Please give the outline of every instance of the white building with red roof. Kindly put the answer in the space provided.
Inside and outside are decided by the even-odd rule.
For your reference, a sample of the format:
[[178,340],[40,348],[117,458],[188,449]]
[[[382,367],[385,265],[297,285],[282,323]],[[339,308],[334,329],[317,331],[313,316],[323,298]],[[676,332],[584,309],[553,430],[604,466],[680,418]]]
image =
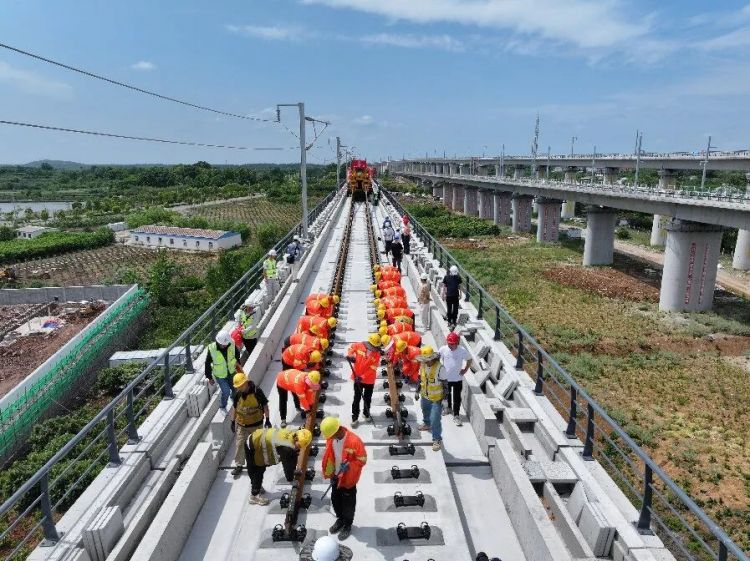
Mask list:
[[186,251],[203,251],[208,252],[231,248],[242,244],[241,234],[233,231],[228,231],[149,225],[144,225],[130,231],[129,244],[151,247],[174,249]]

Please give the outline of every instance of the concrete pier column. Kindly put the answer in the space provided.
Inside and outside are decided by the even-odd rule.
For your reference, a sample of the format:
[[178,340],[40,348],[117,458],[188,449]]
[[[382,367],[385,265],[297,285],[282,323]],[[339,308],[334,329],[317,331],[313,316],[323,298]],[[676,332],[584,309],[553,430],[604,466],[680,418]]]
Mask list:
[[547,171],[547,165],[538,165],[535,177],[540,180],[544,180],[546,179]]
[[537,224],[537,242],[542,243],[546,243],[557,242],[559,237],[559,229],[562,201],[554,199],[538,198],[537,201],[538,217]]
[[453,164],[448,164],[448,174],[451,175],[455,175],[455,165]]
[[489,171],[487,167],[485,166],[477,166],[476,171],[476,175],[483,176],[487,176],[489,175]]
[[667,238],[660,294],[659,309],[667,311],[705,311],[712,307],[723,228],[718,226],[674,219],[667,224]]
[[485,218],[485,213],[487,212],[485,207],[486,205],[486,201],[485,196],[486,190],[480,189],[478,192],[477,196],[478,218]]
[[746,271],[750,269],[750,230],[739,229],[738,233],[737,240],[733,258],[732,266],[734,269]]
[[617,211],[611,207],[587,206],[587,226],[585,234],[585,238],[583,262],[584,266],[606,265],[613,264],[614,236]]
[[667,234],[665,227],[666,223],[670,221],[670,217],[656,214],[653,218],[650,242],[650,246],[664,246],[666,242]]
[[531,229],[531,219],[532,201],[533,197],[526,195],[514,194],[512,198],[512,230],[514,233],[529,232]]
[[574,183],[576,178],[577,168],[574,166],[568,166],[565,171],[564,176],[564,183]]
[[488,190],[482,190],[483,200],[483,204],[482,208],[483,210],[479,217],[489,220],[494,220],[493,197],[492,191]]
[[563,220],[575,218],[575,201],[569,200],[564,202],[561,208],[561,217]]
[[517,166],[514,166],[513,178],[514,180],[518,180],[522,178],[523,176],[523,172],[524,168],[520,165],[515,165]]
[[616,183],[618,170],[617,168],[605,167],[603,175],[603,183],[606,185],[612,185]]
[[453,208],[453,185],[449,184],[445,184],[443,188],[443,192],[442,196],[443,204],[446,208],[451,209]]
[[495,163],[495,176],[499,178],[500,177],[502,176],[501,170],[501,166],[498,162],[496,165]]
[[665,190],[674,189],[676,185],[676,177],[673,170],[669,169],[663,169],[658,171],[659,179],[658,187]]
[[442,197],[442,193],[443,189],[442,186],[440,186],[436,184],[434,184],[432,188],[432,196],[436,198],[438,198]]
[[493,201],[493,222],[497,225],[511,225],[512,221],[512,192],[496,191],[492,193]]
[[452,204],[452,209],[456,211],[463,211],[464,207],[464,187],[459,185],[454,185],[453,189]]
[[465,215],[470,216],[478,216],[478,204],[477,200],[478,194],[478,189],[475,187],[470,187],[468,186],[464,188],[464,203],[463,210]]

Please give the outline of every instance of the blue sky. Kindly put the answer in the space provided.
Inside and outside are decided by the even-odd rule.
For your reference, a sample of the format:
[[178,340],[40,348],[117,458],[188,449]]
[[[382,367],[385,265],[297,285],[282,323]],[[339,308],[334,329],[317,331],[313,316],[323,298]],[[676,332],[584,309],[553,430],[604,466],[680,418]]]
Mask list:
[[[576,151],[632,151],[636,129],[643,129],[645,151],[699,150],[710,133],[719,149],[750,148],[750,3],[732,1],[646,0],[263,0],[201,2],[192,0],[106,2],[102,1],[3,0],[0,6],[0,42],[169,95],[232,112],[274,118],[275,103],[305,101],[309,114],[332,122],[308,156],[315,163],[335,158],[328,141],[337,135],[368,159],[426,154],[497,155],[503,143],[508,153],[528,153],[537,111],[541,120],[540,151],[569,152],[572,135],[577,137]],[[42,158],[65,159],[90,163],[295,161],[297,139],[277,124],[248,122],[186,108],[112,86],[0,49],[0,119],[134,135],[255,147],[284,147],[282,152],[254,152],[158,145],[0,126],[0,162],[19,163]],[[286,109],[283,122],[294,131],[298,126],[293,111]]]

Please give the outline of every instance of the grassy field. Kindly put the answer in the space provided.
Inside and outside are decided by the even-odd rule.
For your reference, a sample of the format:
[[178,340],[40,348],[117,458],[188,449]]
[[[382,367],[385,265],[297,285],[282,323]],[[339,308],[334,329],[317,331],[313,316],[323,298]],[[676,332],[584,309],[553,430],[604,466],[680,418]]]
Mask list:
[[[230,203],[222,203],[193,208],[187,211],[188,216],[198,216],[211,221],[221,221],[228,220],[245,222],[253,231],[262,224],[273,223],[278,225],[286,232],[299,222],[301,218],[301,203],[292,203],[278,202],[262,197],[253,199]],[[310,198],[309,207],[311,210],[322,197]]]
[[[747,354],[750,349],[750,302],[719,292],[713,312],[697,314],[668,314],[658,311],[658,277],[651,277],[638,262],[618,257],[613,267],[585,269],[581,266],[581,241],[541,246],[529,235],[511,234],[505,229],[499,235],[442,240],[461,263],[559,360],[660,464],[730,533],[745,550],[750,550],[750,443],[746,432],[750,422],[750,390]],[[442,217],[443,228],[466,217]]]

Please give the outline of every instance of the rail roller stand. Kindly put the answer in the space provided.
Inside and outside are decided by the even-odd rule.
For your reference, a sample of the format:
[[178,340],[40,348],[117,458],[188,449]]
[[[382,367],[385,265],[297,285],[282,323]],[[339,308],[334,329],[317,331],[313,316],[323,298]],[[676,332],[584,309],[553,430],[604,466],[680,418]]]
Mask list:
[[397,445],[393,444],[389,445],[389,454],[392,456],[396,456],[409,455],[414,456],[416,451],[414,444],[410,443],[405,445]]
[[417,491],[414,495],[408,495],[404,496],[401,492],[396,492],[393,498],[394,506],[398,508],[403,507],[416,506],[423,507],[425,502],[424,496],[421,491]]
[[398,524],[396,531],[399,540],[415,540],[420,539],[429,540],[431,535],[431,528],[427,522],[423,522],[418,526],[408,526],[403,522]]
[[474,560],[479,561],[501,561],[499,557],[495,557],[489,558],[487,554],[484,552],[479,552]]
[[391,475],[394,480],[401,479],[419,479],[420,473],[418,466],[412,464],[411,468],[405,469],[401,469],[394,465],[391,469]]

